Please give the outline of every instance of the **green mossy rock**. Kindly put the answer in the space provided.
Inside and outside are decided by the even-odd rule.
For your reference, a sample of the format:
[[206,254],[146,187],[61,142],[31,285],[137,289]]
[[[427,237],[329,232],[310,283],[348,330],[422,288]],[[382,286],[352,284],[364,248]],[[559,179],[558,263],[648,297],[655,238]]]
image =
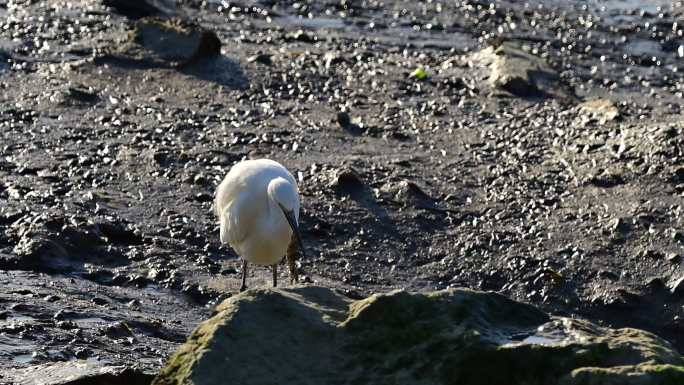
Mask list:
[[297,287],[286,289],[254,289],[226,300],[218,307],[213,317],[199,325],[186,342],[170,358],[153,383],[157,385],[270,384],[422,384],[495,385],[524,384],[528,385],[631,384],[684,384],[684,361],[667,342],[650,333],[633,329],[606,329],[584,321],[565,318],[551,318],[532,306],[512,301],[498,294],[459,289],[423,294],[414,294],[398,291],[353,301],[328,289],[317,287]]

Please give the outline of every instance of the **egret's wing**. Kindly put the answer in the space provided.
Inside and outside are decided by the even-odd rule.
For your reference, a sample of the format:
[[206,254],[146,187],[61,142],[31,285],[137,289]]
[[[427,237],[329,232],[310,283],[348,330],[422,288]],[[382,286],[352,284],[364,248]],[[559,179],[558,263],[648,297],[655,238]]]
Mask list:
[[238,215],[239,203],[234,201],[225,206],[220,217],[220,239],[223,244],[236,245],[245,239],[245,226],[241,226],[240,220],[240,216]]

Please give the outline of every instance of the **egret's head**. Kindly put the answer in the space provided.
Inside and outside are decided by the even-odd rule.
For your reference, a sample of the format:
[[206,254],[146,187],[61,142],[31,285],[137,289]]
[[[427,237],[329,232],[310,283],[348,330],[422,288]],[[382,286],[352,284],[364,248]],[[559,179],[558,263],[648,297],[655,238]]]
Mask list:
[[268,186],[268,196],[278,205],[290,226],[298,243],[300,252],[304,258],[304,250],[298,225],[299,209],[299,200],[296,186],[284,178],[280,177],[277,177],[270,182]]
[[268,186],[268,195],[284,211],[295,212],[299,210],[299,201],[296,188],[292,183],[281,177],[277,177],[270,182]]

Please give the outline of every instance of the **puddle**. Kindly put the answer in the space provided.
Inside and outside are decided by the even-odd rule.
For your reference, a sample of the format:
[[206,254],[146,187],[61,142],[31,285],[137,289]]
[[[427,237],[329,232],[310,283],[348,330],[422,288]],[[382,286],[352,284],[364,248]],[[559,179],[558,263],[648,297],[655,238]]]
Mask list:
[[33,317],[24,315],[16,314],[10,314],[7,319],[0,321],[0,322],[5,323],[19,323],[32,321],[36,321],[37,319]]
[[72,319],[78,326],[82,328],[86,328],[92,324],[106,324],[110,322],[112,322],[99,317],[86,317],[84,318],[74,318]]
[[313,30],[339,30],[349,34],[345,36],[365,37],[381,43],[396,45],[412,45],[419,48],[435,48],[439,49],[464,48],[476,43],[469,35],[454,31],[432,31],[417,29],[410,26],[395,24],[376,29],[368,29],[372,20],[357,20],[353,22],[347,19],[323,17],[314,17],[310,18],[290,15],[273,17],[273,23],[282,26],[308,29]]
[[546,345],[552,345],[561,342],[561,340],[544,336],[537,335],[533,335],[526,338],[519,342],[521,344],[525,344]]
[[13,361],[18,364],[30,364],[33,360],[34,358],[32,354],[21,354],[19,355],[14,355],[12,358]]
[[0,355],[9,359],[18,364],[27,364],[32,362],[34,358],[32,352],[36,350],[37,346],[29,341],[8,335],[0,335]]
[[512,335],[505,339],[504,340],[503,346],[536,345],[540,345],[545,346],[558,344],[568,340],[569,337],[566,335],[560,324],[554,321],[538,326],[537,330],[533,330],[528,333],[524,333]]
[[642,40],[644,39],[632,41],[627,43],[626,47],[626,51],[636,56],[656,56],[662,55],[661,45],[657,42],[649,40]]

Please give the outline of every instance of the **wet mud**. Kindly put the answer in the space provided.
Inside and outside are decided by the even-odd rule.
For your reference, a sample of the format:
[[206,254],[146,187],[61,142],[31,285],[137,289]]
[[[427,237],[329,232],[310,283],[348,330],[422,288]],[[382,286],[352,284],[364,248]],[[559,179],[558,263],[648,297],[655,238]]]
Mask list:
[[[144,7],[123,1],[9,1],[0,5],[0,235],[0,372],[51,362],[86,359],[129,365],[151,374],[220,300],[238,291],[240,262],[232,250],[220,246],[218,226],[211,209],[213,191],[232,164],[242,159],[266,157],[281,161],[298,178],[302,201],[301,227],[308,258],[300,260],[300,281],[341,289],[354,298],[398,288],[420,291],[457,287],[497,291],[557,315],[582,317],[607,326],[643,328],[660,335],[684,352],[684,225],[682,199],[684,192],[683,121],[684,6],[674,1],[534,1],[384,2],[332,1],[148,2]],[[181,19],[183,28],[198,28],[220,39],[220,51],[191,41],[171,60],[136,47],[135,26],[144,17]],[[269,284],[268,268],[250,269],[250,286]],[[506,77],[512,63],[538,69],[523,76]]]

